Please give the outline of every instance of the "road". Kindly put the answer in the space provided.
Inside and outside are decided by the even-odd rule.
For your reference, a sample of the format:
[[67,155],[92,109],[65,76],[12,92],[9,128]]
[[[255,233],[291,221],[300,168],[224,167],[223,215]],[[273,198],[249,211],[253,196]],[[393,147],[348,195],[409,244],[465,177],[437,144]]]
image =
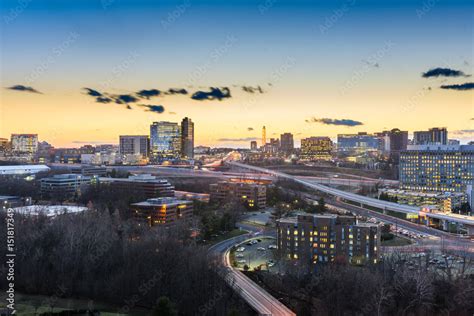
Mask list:
[[[414,223],[368,209],[343,202],[336,199],[332,199],[327,201],[327,205],[344,209],[350,211],[355,214],[363,216],[376,218],[378,221],[391,224],[414,233],[426,235],[433,237],[434,238],[422,239],[418,240],[417,244],[421,248],[443,251],[448,251],[461,254],[469,253],[470,255],[474,255],[474,242],[468,239],[463,238],[426,226]],[[304,197],[313,200],[319,199],[319,196],[306,193],[299,193]]]
[[[369,206],[391,211],[409,214],[414,214],[421,215],[420,207],[412,206],[385,201],[348,192],[305,180],[297,176],[294,176],[268,169],[235,162],[228,162],[231,166],[235,166],[252,170],[262,173],[267,173],[274,176],[294,181],[312,189],[337,197],[350,201]],[[423,212],[423,215],[434,218],[451,222],[460,223],[466,225],[469,230],[474,229],[474,216],[461,216],[454,214],[450,214],[438,212]]]
[[277,299],[271,295],[238,270],[233,268],[230,261],[230,250],[233,246],[242,242],[251,237],[257,233],[262,233],[264,230],[251,225],[246,225],[246,229],[252,230],[249,234],[242,235],[228,239],[212,246],[209,249],[210,254],[215,257],[220,261],[224,268],[223,272],[225,279],[232,288],[260,315],[291,316],[297,316],[295,314]]

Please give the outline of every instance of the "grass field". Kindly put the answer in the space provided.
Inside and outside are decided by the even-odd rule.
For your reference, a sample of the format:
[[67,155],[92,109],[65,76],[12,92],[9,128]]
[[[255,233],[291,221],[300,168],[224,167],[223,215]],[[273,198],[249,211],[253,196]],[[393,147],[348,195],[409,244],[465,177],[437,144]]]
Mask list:
[[398,237],[399,236],[394,236],[394,238],[389,240],[383,241],[381,242],[381,246],[393,247],[398,246],[406,246],[412,244],[412,241],[406,238]]

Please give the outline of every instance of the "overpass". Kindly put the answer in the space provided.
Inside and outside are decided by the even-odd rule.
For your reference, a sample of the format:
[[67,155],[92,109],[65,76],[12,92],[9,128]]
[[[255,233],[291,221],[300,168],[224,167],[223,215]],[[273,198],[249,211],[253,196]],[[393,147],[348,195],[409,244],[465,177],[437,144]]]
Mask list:
[[229,164],[237,167],[269,174],[279,178],[288,179],[301,184],[305,186],[333,196],[342,198],[345,200],[380,209],[384,211],[389,211],[408,214],[413,214],[425,216],[447,222],[451,222],[465,225],[468,229],[468,233],[473,236],[474,232],[474,217],[455,214],[451,214],[430,212],[423,212],[420,207],[406,205],[385,201],[356,194],[333,188],[323,185],[315,183],[312,183],[299,177],[290,175],[276,171],[263,168],[235,162],[226,162]]

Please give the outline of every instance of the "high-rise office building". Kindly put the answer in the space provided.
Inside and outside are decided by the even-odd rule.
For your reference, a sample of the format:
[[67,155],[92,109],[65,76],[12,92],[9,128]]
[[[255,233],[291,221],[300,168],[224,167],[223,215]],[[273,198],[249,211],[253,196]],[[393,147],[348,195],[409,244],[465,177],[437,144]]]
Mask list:
[[314,215],[316,214],[301,214],[296,217],[288,218],[284,218],[277,220],[277,245],[281,254],[291,259],[296,259],[303,263],[310,264],[314,264],[336,262],[345,262],[358,265],[363,264],[372,264],[377,262],[380,251],[380,230],[378,224],[358,223],[354,216],[341,216],[330,214]]
[[446,128],[431,128],[427,131],[415,131],[414,133],[414,137],[413,141],[414,145],[427,145],[432,144],[447,145],[448,141],[448,132]]
[[285,133],[280,135],[280,148],[283,153],[287,154],[291,154],[294,150],[294,143],[293,134],[289,133]]
[[266,145],[266,128],[267,127],[263,126],[262,131],[262,147]]
[[330,160],[333,147],[333,143],[329,137],[312,137],[306,138],[301,140],[301,159],[306,160]]
[[178,123],[169,122],[163,121],[158,122],[154,122],[150,127],[150,148],[151,158],[156,161],[161,161],[173,159],[177,159],[181,157],[181,129]]
[[389,131],[385,131],[375,134],[381,139],[381,143],[383,147],[383,151],[389,154],[391,159],[396,163],[398,163],[400,155],[400,152],[407,149],[408,141],[408,131],[402,131],[396,128]]
[[33,154],[37,152],[38,148],[38,135],[36,134],[12,134],[11,137],[11,142],[12,150],[13,152],[22,153],[26,153]]
[[120,135],[119,138],[119,153],[122,155],[142,155],[143,157],[147,157],[149,153],[149,139],[147,135]]
[[185,117],[182,121],[181,124],[181,144],[182,156],[183,158],[192,159],[194,158],[194,124],[190,118]]
[[402,189],[421,191],[450,192],[465,192],[468,185],[474,184],[474,146],[464,145],[459,146],[437,145],[415,145],[408,147],[408,150],[401,152],[399,171],[400,187]]
[[380,146],[380,139],[377,135],[369,134],[365,132],[361,132],[357,134],[338,134],[337,138],[338,152],[349,152],[360,153],[365,152],[369,150],[379,150]]

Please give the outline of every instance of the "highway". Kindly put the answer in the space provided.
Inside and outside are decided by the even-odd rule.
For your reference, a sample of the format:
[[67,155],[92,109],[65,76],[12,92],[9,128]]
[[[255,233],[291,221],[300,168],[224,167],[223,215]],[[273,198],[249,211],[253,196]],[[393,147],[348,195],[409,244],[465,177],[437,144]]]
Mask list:
[[242,242],[251,237],[258,231],[261,233],[263,231],[255,227],[249,226],[250,229],[255,229],[251,233],[234,237],[216,244],[209,248],[209,253],[220,261],[224,268],[223,273],[225,279],[232,288],[260,315],[291,316],[297,316],[295,314],[277,299],[272,296],[262,288],[238,270],[233,268],[230,261],[230,250],[233,246]]
[[[365,205],[379,208],[385,210],[410,214],[420,214],[420,209],[419,207],[400,204],[376,199],[344,191],[308,181],[299,177],[259,167],[244,164],[235,162],[227,162],[228,164],[242,168],[244,168],[262,173],[267,173],[282,178],[288,179],[304,185],[311,188],[325,193],[334,196]],[[435,213],[426,212],[424,215],[434,218],[463,224],[467,226],[474,227],[474,216],[465,216],[453,214]]]

